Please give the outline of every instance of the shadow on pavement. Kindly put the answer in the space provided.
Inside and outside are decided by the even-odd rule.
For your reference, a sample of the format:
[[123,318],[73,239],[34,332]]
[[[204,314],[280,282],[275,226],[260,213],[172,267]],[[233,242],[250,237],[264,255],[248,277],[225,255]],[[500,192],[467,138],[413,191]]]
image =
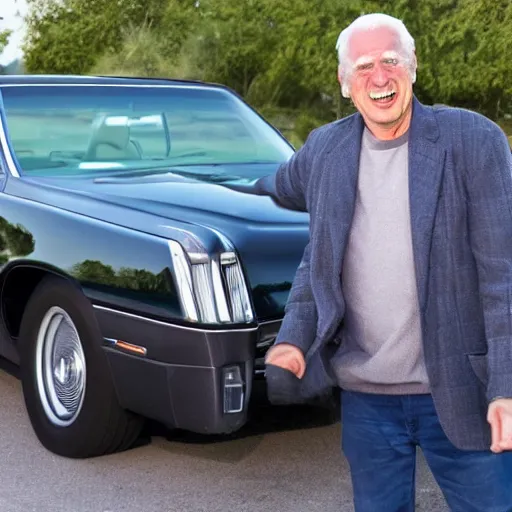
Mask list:
[[327,402],[315,405],[302,405],[276,406],[269,403],[266,397],[265,385],[258,383],[253,390],[250,405],[249,419],[245,426],[236,432],[228,435],[202,435],[185,431],[171,430],[156,422],[149,422],[147,432],[150,436],[161,436],[171,441],[196,444],[205,444],[223,442],[271,433],[301,429],[316,428],[331,425],[339,420],[339,410],[337,397],[333,397],[332,402]]
[[174,455],[181,455],[227,463],[236,463],[250,456],[258,447],[265,437],[269,434],[324,427],[332,425],[339,421],[339,408],[335,406],[338,403],[335,396],[331,404],[311,405],[273,406],[267,401],[264,386],[256,386],[253,391],[248,422],[239,431],[226,435],[204,435],[178,430],[171,430],[156,422],[149,422],[141,442],[146,444],[153,443],[161,449]]
[[16,379],[20,379],[20,368],[16,365],[12,363],[8,360],[2,357],[0,357],[0,370],[4,371],[8,374],[16,378]]

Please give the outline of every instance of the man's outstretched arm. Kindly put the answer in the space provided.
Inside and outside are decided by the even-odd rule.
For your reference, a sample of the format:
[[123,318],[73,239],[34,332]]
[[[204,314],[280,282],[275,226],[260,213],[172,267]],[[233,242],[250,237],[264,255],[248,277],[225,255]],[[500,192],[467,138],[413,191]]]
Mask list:
[[312,143],[312,137],[315,132],[314,130],[309,136],[304,145],[297,151],[292,156],[288,161],[280,166],[276,173],[262,177],[253,184],[230,183],[222,184],[224,187],[244,193],[256,195],[270,196],[275,203],[284,208],[297,211],[308,212],[307,199],[307,189],[310,171],[310,154]]

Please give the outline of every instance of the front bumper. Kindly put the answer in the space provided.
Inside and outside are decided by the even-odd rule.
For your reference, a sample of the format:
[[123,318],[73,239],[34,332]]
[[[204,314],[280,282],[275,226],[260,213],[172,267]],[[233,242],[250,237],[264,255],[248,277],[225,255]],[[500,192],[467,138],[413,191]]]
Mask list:
[[[169,427],[207,434],[229,433],[237,430],[245,424],[254,380],[263,378],[262,357],[275,338],[281,322],[269,322],[253,328],[208,331],[165,323],[110,309],[96,306],[95,311],[104,339],[104,349],[110,364],[113,378],[120,403],[124,408],[160,422]],[[242,388],[227,389],[226,369],[238,369],[242,382]],[[116,339],[145,348],[145,354],[136,354],[118,346]],[[230,403],[226,405],[226,397],[231,397]],[[240,407],[235,406],[238,400]]]

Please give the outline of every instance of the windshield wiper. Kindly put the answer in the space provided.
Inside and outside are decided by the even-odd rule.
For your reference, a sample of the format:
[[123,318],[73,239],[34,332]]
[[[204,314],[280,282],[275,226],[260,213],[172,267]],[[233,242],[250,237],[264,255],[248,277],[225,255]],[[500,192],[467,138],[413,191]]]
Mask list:
[[149,167],[151,168],[136,169],[132,169],[113,173],[106,176],[96,177],[93,181],[96,183],[100,183],[112,180],[123,179],[137,178],[153,176],[157,175],[170,174],[175,175],[177,178],[179,175],[173,171],[171,167]]
[[150,181],[155,179],[155,175],[159,177],[161,181],[174,178],[186,178],[196,180],[205,181],[213,183],[220,183],[240,179],[241,177],[236,175],[218,174],[213,173],[207,174],[196,173],[192,172],[179,170],[172,167],[166,167],[164,168],[155,168],[126,171],[113,174],[109,176],[98,177],[93,180],[94,183],[110,183],[122,181],[139,181],[146,180]]

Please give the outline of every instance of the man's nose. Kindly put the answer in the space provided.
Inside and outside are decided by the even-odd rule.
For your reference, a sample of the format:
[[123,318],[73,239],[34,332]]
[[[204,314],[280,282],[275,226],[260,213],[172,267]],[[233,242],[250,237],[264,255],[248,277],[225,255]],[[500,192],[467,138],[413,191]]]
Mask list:
[[372,81],[373,81],[375,85],[380,87],[384,86],[388,83],[389,79],[389,74],[381,65],[377,65],[374,70],[374,71],[372,75]]

